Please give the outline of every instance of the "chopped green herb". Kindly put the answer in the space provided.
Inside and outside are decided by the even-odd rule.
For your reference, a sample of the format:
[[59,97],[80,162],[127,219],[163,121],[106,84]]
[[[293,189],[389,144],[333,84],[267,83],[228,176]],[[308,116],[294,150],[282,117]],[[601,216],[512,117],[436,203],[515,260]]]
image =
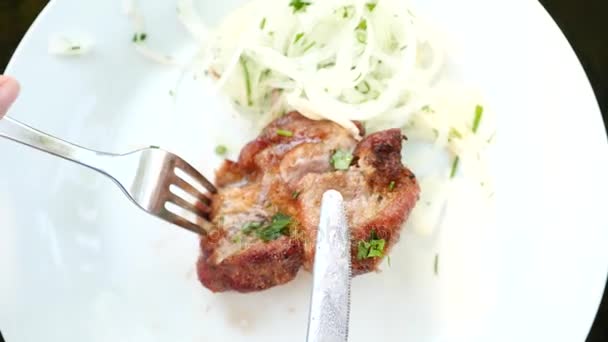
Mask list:
[[364,81],[360,83],[354,88],[358,91],[363,94],[367,94],[370,92],[371,88],[368,82],[366,81]]
[[340,9],[342,9],[342,18],[349,18],[353,16],[355,11],[355,7],[351,5],[347,6],[344,6]]
[[228,149],[225,145],[217,145],[215,149],[215,153],[220,156],[224,156],[227,153]]
[[289,6],[293,7],[293,12],[294,14],[298,12],[305,12],[307,7],[311,5],[311,3],[309,2],[304,1],[300,0],[291,0],[291,3],[290,1]]
[[362,240],[358,242],[357,259],[359,260],[376,257],[384,257],[385,239],[378,239],[376,233],[373,229],[367,242]]
[[332,156],[330,161],[334,168],[334,169],[339,170],[348,170],[353,159],[353,155],[350,152],[342,150],[336,150],[334,154]]
[[369,252],[370,244],[367,242],[362,240],[358,242],[357,259],[360,260],[367,258],[367,256]]
[[239,60],[242,68],[245,82],[247,101],[248,106],[252,106],[253,105],[252,92],[252,88],[250,76],[246,59],[242,56],[241,56]]
[[460,157],[456,156],[453,161],[450,174],[450,178],[454,178],[456,174],[458,167],[459,162],[459,158]]
[[81,49],[81,46],[75,45],[73,46],[72,47],[71,45],[70,50],[75,51],[77,51]]
[[300,191],[296,191],[298,190],[292,192],[292,197],[293,199],[297,199],[299,197],[300,193]]
[[135,33],[132,38],[132,41],[135,43],[139,43],[145,41],[147,38],[147,34],[145,33]]
[[462,139],[463,137],[461,133],[456,129],[452,127],[449,132],[449,139],[452,139],[457,138]]
[[278,239],[282,235],[288,235],[288,227],[292,220],[290,216],[280,213],[276,213],[272,218],[270,224],[262,228],[257,231],[257,236],[261,239],[266,242]]
[[434,273],[436,277],[438,274],[439,268],[438,270],[439,264],[439,255],[437,254],[435,254],[434,261]]
[[387,263],[390,269],[391,265],[391,259],[389,254],[387,257]]
[[304,49],[303,51],[304,53],[308,51],[310,49],[316,45],[316,43],[317,42],[313,41],[307,45]]
[[333,62],[320,63],[317,65],[317,69],[322,69],[330,67],[335,66],[335,62],[331,61]]
[[260,24],[260,29],[263,30],[265,28],[267,19],[266,18],[265,16],[261,21]]
[[295,36],[293,44],[295,44],[304,36],[304,32],[299,32],[301,33],[297,33]]
[[370,250],[368,256],[368,258],[373,257],[383,257],[384,253],[383,253],[385,245],[385,240],[383,239],[379,239],[381,240],[370,240]]
[[288,130],[278,129],[277,128],[276,134],[280,136],[287,137],[291,137],[293,136],[293,132]]
[[483,113],[483,108],[481,105],[477,105],[475,111],[475,115],[472,128],[473,133],[476,133],[479,127],[480,123]]
[[389,190],[392,191],[394,190],[396,182],[395,184],[395,181],[391,181],[389,184]]
[[231,242],[234,243],[240,244],[242,242],[242,238],[241,234],[237,234],[235,235],[231,238]]
[[366,30],[367,28],[367,21],[365,19],[361,19],[357,27],[356,26],[356,30]]
[[367,10],[368,9],[371,13],[375,9],[377,4],[375,3],[366,3]]
[[432,129],[436,139],[437,138],[439,137],[439,131],[435,128]]
[[175,96],[175,94],[173,90],[169,90],[169,95],[171,96]]
[[428,105],[423,106],[421,109],[423,112],[431,113],[435,111]]
[[151,145],[150,148],[156,149],[160,149],[160,147],[155,145]]
[[244,224],[242,228],[242,232],[247,235],[249,235],[256,230],[262,227],[262,222],[252,221]]

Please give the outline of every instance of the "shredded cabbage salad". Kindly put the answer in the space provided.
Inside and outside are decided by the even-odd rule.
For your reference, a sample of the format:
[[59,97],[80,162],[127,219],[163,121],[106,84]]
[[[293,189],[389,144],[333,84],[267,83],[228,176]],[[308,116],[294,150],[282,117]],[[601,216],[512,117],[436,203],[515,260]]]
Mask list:
[[217,78],[217,87],[230,97],[242,112],[250,112],[263,125],[289,110],[295,110],[312,119],[329,119],[350,130],[357,137],[359,133],[352,120],[362,120],[370,131],[402,126],[409,137],[431,142],[447,150],[454,160],[448,174],[452,178],[464,163],[478,164],[482,152],[492,141],[493,123],[478,94],[448,85],[440,78],[445,53],[440,35],[429,25],[417,16],[413,8],[405,0],[281,0],[253,0],[243,7],[231,13],[210,36],[211,74]]
[[216,32],[213,48],[213,60],[209,68],[219,77],[218,84],[240,107],[255,112],[269,114],[267,121],[280,114],[286,109],[293,109],[312,119],[329,119],[358,134],[352,120],[366,121],[384,118],[397,108],[400,112],[392,121],[401,127],[421,105],[416,101],[428,88],[437,75],[443,63],[443,50],[432,39],[431,31],[413,14],[406,1],[394,0],[371,0],[287,1],[257,0],[230,15]]

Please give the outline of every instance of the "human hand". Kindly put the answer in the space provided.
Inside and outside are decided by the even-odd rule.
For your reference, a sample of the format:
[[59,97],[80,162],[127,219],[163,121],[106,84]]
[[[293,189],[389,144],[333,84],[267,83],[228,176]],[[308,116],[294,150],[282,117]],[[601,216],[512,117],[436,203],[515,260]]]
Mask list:
[[7,76],[0,75],[0,119],[4,116],[10,107],[17,97],[20,88],[18,82],[12,78]]

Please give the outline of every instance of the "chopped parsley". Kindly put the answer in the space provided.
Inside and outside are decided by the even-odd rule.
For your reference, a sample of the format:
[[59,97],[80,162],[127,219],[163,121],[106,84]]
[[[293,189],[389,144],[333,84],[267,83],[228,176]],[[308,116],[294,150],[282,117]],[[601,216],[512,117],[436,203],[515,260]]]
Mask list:
[[132,42],[136,43],[140,43],[145,41],[147,38],[147,34],[145,33],[135,33],[132,38]]
[[340,9],[342,9],[342,18],[347,19],[347,18],[351,18],[354,15],[355,11],[355,7],[351,5],[347,6],[344,6]]
[[261,21],[260,24],[260,29],[263,30],[265,28],[267,19],[266,18],[265,16]]
[[304,1],[300,0],[291,0],[291,3],[290,1],[289,6],[293,7],[293,12],[294,14],[298,12],[305,12],[307,7],[311,5],[311,2]]
[[479,127],[483,113],[483,108],[481,105],[477,105],[475,111],[475,115],[472,128],[473,133],[476,133]]
[[292,192],[292,197],[293,199],[297,199],[299,197],[300,193],[301,192],[297,190]]
[[272,218],[270,224],[256,231],[257,236],[262,240],[266,242],[278,239],[280,236],[288,234],[288,227],[292,220],[290,216],[280,213],[276,213]]
[[385,239],[379,239],[375,231],[376,230],[372,230],[370,237],[368,241],[360,240],[358,244],[357,257],[358,260],[377,257],[384,257]]
[[294,40],[294,44],[296,44],[302,37],[303,39],[304,33],[304,32],[301,32],[296,34]]
[[391,181],[389,184],[389,191],[393,191],[395,187],[396,184],[395,181]]
[[463,137],[461,133],[456,129],[452,127],[449,132],[449,139],[453,139],[455,138],[462,139]]
[[241,65],[244,77],[246,90],[247,102],[248,106],[252,106],[253,105],[252,92],[252,87],[251,82],[250,75],[246,59],[245,58],[241,56],[239,60]]
[[356,30],[366,30],[367,28],[367,21],[365,19],[361,19],[357,27],[356,26]]
[[366,3],[367,10],[368,9],[371,13],[376,8],[377,4],[375,3]]
[[231,242],[234,243],[240,244],[242,241],[242,236],[241,234],[237,234],[235,235],[231,238]]
[[308,51],[310,49],[316,45],[316,43],[317,42],[313,41],[311,42],[306,46],[305,46],[303,51],[304,53]]
[[334,169],[339,170],[347,170],[350,166],[351,163],[353,159],[353,155],[350,152],[342,150],[336,150],[334,154],[332,156],[330,162],[334,168]]
[[282,235],[287,235],[289,231],[288,230],[288,226],[292,221],[291,217],[282,213],[278,213],[272,216],[270,223],[264,224],[264,222],[257,221],[253,221],[245,223],[242,228],[241,232],[246,235],[250,235],[253,233],[255,233],[257,237],[266,242],[278,239]]
[[262,227],[262,222],[255,221],[251,221],[244,224],[241,231],[245,234],[248,235],[249,235],[253,232]]
[[431,113],[435,111],[428,105],[423,106],[421,109],[423,112]]
[[215,149],[215,153],[220,156],[224,156],[227,153],[228,149],[225,145],[217,145]]
[[277,135],[285,137],[291,137],[293,136],[293,132],[288,130],[278,129],[277,128],[276,133]]
[[329,62],[323,63],[319,63],[317,66],[317,70],[327,68],[335,66],[335,62],[331,61]]
[[453,161],[450,174],[450,178],[454,178],[456,174],[458,168],[459,162],[459,156],[456,156]]
[[77,45],[73,45],[75,46],[71,46],[70,49],[72,51],[77,51],[81,49],[81,46]]

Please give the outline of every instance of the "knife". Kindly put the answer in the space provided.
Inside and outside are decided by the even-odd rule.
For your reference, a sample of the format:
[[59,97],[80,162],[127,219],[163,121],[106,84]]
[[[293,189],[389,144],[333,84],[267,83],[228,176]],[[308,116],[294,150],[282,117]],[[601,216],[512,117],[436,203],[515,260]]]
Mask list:
[[311,298],[307,342],[345,342],[348,338],[348,332],[350,305],[351,257],[350,232],[348,228],[344,211],[343,199],[340,193],[334,190],[330,190],[324,193],[322,200],[319,226],[317,231],[316,246],[313,271],[313,288]]

